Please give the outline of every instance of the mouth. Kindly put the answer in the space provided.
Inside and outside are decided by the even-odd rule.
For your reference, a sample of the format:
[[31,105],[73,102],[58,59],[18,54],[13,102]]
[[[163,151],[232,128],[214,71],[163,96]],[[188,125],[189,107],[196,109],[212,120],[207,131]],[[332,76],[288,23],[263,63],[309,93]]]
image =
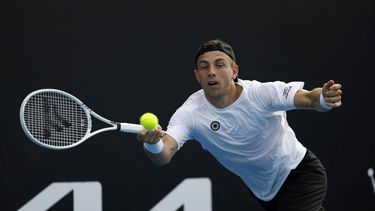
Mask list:
[[209,81],[208,83],[208,87],[209,86],[211,87],[216,85],[219,83],[215,81]]

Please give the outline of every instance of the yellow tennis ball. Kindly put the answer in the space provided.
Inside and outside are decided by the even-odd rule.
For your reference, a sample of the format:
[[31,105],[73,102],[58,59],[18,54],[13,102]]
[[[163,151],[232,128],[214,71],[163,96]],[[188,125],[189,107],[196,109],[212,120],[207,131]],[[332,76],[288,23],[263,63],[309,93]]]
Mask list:
[[156,128],[158,124],[158,120],[157,116],[152,113],[146,112],[148,113],[144,113],[140,118],[140,122],[143,127],[148,130],[151,130]]

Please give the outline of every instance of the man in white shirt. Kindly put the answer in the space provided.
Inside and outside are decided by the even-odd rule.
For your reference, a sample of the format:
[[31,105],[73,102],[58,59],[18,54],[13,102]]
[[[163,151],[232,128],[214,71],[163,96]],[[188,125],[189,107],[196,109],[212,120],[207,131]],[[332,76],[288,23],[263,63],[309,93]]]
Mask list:
[[189,140],[196,140],[224,166],[242,179],[263,207],[268,210],[312,210],[325,210],[322,206],[326,190],[326,173],[318,158],[298,141],[293,131],[289,126],[286,117],[286,111],[294,109],[312,109],[322,112],[341,106],[341,85],[330,80],[321,87],[308,91],[303,89],[304,82],[291,82],[287,83],[279,81],[263,83],[255,80],[242,80],[238,78],[239,70],[232,47],[227,43],[218,39],[205,42],[198,50],[195,60],[196,65],[195,76],[202,89],[194,93],[178,108],[169,121],[166,133],[162,137],[162,131],[160,125],[154,130],[143,130],[136,135],[138,140],[144,142],[145,151],[149,158],[157,164],[162,165],[169,163],[174,154]]

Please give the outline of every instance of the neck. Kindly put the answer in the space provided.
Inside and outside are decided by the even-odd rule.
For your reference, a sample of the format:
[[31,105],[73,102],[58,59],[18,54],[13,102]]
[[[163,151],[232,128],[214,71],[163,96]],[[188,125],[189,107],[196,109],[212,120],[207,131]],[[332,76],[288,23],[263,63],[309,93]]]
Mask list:
[[239,97],[241,93],[243,88],[241,85],[235,84],[229,88],[228,91],[228,92],[221,96],[214,98],[206,96],[206,98],[211,104],[217,108],[224,108],[230,105],[236,101]]

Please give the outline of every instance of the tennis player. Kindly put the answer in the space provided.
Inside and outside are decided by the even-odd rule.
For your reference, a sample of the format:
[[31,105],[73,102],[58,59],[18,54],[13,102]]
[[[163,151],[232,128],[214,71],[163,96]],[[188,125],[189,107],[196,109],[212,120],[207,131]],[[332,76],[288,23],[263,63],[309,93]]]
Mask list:
[[341,106],[341,85],[331,80],[327,81],[322,87],[310,90],[303,90],[304,82],[291,82],[287,83],[279,81],[265,83],[254,80],[242,80],[238,78],[239,70],[232,47],[224,41],[216,39],[207,41],[198,49],[195,59],[195,76],[202,89],[192,94],[176,111],[171,118],[165,135],[161,138],[161,129],[160,124],[156,130],[142,130],[137,135],[137,140],[142,141],[146,153],[152,161],[160,165],[169,163],[174,154],[189,140],[196,140],[220,162],[226,168],[241,178],[258,200],[263,208],[274,211],[311,211],[324,210],[322,205],[326,192],[327,181],[325,169],[317,157],[298,141],[294,132],[288,124],[286,117],[286,111],[296,109],[313,109],[320,112],[325,112]]

